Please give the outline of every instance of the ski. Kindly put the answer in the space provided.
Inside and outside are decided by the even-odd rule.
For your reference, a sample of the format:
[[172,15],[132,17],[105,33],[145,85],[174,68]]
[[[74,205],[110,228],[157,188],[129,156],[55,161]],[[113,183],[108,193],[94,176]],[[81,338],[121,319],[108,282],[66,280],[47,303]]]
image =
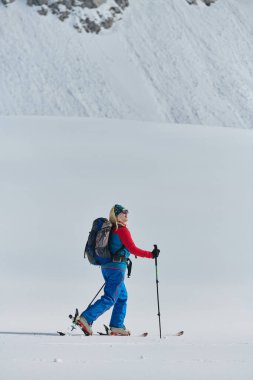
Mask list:
[[[83,329],[81,324],[79,324],[79,312],[77,308],[76,307],[75,314],[73,315],[69,315],[70,320],[71,318],[72,323],[71,327],[71,331],[66,333],[61,331],[57,331],[58,336],[77,336],[88,335],[86,331]],[[110,328],[106,325],[104,323],[104,327],[105,331],[103,332],[99,331],[98,330],[97,335],[102,336],[124,336],[124,335],[120,334],[116,334],[111,332]],[[168,334],[167,334],[163,337],[172,336],[182,336],[185,332],[182,330],[176,333]],[[73,333],[70,333],[77,328],[77,326],[80,328],[83,333],[84,334],[71,334]],[[144,332],[139,335],[135,335],[135,336],[142,337],[146,337],[148,336],[148,332]],[[125,335],[125,336],[128,336],[129,335]],[[92,334],[95,335],[97,334]]]
[[[66,333],[61,331],[57,331],[57,332],[55,335],[54,333],[50,334],[43,334],[43,335],[60,336],[71,336],[75,337],[76,336],[81,337],[79,336],[84,336],[86,335],[82,333],[80,334],[76,334]],[[97,334],[93,334],[92,336],[106,336],[110,337],[117,336],[115,335],[107,334],[103,332],[97,332]],[[137,337],[146,337],[148,336],[148,332],[144,332],[139,335],[125,335],[130,337],[132,336]],[[116,335],[118,336],[122,336],[123,335]]]
[[[84,334],[83,333],[79,334],[75,334],[60,332],[62,331],[57,331],[57,334],[51,333],[49,334],[43,333],[40,335],[48,335],[55,336],[53,335],[64,336],[84,336]],[[165,338],[170,337],[182,336],[184,333],[184,331],[180,331],[176,333],[167,334],[161,337]],[[93,336],[113,336],[113,335],[98,331],[97,334],[93,334]],[[133,335],[131,336],[138,337],[146,337],[148,336],[148,332],[144,332],[138,335]],[[40,334],[33,333],[29,333],[32,335],[38,335]]]
[[185,333],[184,332],[183,330],[179,331],[177,333],[165,334],[164,337],[167,338],[165,337],[177,336],[181,336]]
[[[75,333],[59,331],[55,332],[56,333],[50,332],[35,332],[37,331],[32,332],[8,331],[0,331],[0,335],[18,335],[39,336],[52,336],[50,337],[59,336],[72,336],[72,337],[76,336],[80,337],[81,336],[85,336],[85,334],[83,333]],[[179,332],[172,334],[167,334],[162,337],[166,339],[167,337],[178,336],[182,336],[184,333],[184,331],[179,331]],[[114,336],[109,334],[105,332],[98,332],[97,334],[93,334],[93,336]],[[129,336],[136,337],[146,337],[148,336],[148,332],[144,332],[138,335],[131,335]]]
[[116,335],[108,334],[102,332],[98,332],[99,336],[112,336],[110,337],[115,336],[122,336],[120,337],[124,336],[128,337],[126,336],[132,337],[130,336],[139,337],[146,337],[148,336],[148,332],[141,333],[140,335],[118,335],[120,334]]
[[[111,334],[110,329],[107,325],[104,325],[105,331],[106,332],[99,332],[97,333],[101,336],[124,336],[124,335],[118,334]],[[148,332],[144,332],[141,334],[137,336],[141,337],[145,337],[148,336]],[[125,335],[126,336],[131,336],[129,335]]]

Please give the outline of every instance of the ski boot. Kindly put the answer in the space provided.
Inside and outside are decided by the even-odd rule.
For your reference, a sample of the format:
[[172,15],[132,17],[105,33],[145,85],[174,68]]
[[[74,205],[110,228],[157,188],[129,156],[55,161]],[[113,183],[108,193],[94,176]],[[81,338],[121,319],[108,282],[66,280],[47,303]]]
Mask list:
[[131,334],[129,330],[124,327],[126,326],[119,328],[118,328],[110,326],[109,335],[118,336],[130,336]]
[[76,326],[80,327],[84,334],[87,336],[93,335],[92,327],[91,326],[84,317],[80,316],[78,310],[79,309],[76,309],[75,316],[69,315],[69,317],[72,321],[73,325]]

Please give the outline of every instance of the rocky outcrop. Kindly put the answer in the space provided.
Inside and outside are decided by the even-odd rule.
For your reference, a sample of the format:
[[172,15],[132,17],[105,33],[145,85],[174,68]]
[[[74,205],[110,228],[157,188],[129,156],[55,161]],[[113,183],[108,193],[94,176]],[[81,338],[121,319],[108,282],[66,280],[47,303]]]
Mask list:
[[124,10],[128,5],[129,7],[129,0],[115,0],[115,2],[120,8]]
[[69,18],[72,22],[73,27],[80,32],[85,31],[89,33],[94,33],[98,34],[102,29],[107,29],[111,28],[114,22],[119,19],[123,11],[129,4],[129,0],[77,0],[27,0],[27,5],[32,6],[39,7],[38,14],[46,16],[50,12],[58,17],[62,22]]
[[8,4],[13,2],[16,0],[1,0],[3,4],[7,6]]
[[[88,33],[94,33],[98,34],[101,30],[110,28],[113,26],[114,22],[121,19],[123,11],[129,6],[129,0],[26,0],[28,6],[35,7],[38,13],[42,16],[47,16],[50,12],[61,21],[69,20],[74,28],[79,32],[84,31]],[[217,0],[186,0],[188,4],[194,4],[196,5],[201,2],[209,6]],[[14,0],[0,0],[5,6],[16,1]]]
[[208,6],[212,5],[211,4],[216,2],[216,0],[186,0],[189,4],[193,4],[197,5],[199,1],[200,1]]
[[[46,16],[50,13],[54,14],[61,21],[69,20],[73,27],[80,32],[84,31],[90,33],[98,33],[102,30],[111,28],[116,20],[121,19],[123,11],[129,6],[129,0],[26,0],[27,5],[35,8],[40,16]],[[5,6],[15,1],[16,0],[0,0]]]

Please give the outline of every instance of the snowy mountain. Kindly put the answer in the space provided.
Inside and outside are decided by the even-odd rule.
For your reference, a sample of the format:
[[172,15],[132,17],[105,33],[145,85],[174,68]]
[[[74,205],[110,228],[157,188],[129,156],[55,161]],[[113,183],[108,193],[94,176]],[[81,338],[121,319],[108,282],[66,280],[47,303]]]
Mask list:
[[[207,6],[201,1],[191,2],[183,0],[156,0],[155,4],[150,0],[132,1],[115,20],[110,29],[104,29],[98,34],[77,33],[70,18],[61,23],[50,11],[45,18],[38,14],[38,7],[27,6],[26,1],[17,0],[6,6],[0,4],[0,86],[1,92],[0,115],[50,115],[99,117],[156,121],[251,128],[253,124],[253,74],[252,70],[253,52],[251,47],[253,35],[251,16],[253,9],[252,0],[219,0]],[[105,7],[113,3],[109,1],[99,5]],[[96,13],[99,8],[87,10]]]
[[[42,16],[47,16],[50,12],[57,17],[60,21],[70,20],[74,28],[80,32],[84,31],[98,34],[103,29],[108,29],[112,27],[115,21],[121,19],[122,13],[127,6],[129,6],[129,0],[27,0],[27,5],[35,7],[38,14]],[[199,0],[209,6],[217,0]],[[6,6],[17,0],[2,0],[2,3]],[[190,4],[198,5],[198,0],[185,0]]]

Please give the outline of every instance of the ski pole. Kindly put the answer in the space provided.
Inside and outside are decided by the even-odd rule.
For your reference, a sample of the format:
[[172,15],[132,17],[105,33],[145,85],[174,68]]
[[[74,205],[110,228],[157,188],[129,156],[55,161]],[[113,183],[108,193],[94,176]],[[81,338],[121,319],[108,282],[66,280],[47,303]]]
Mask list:
[[[159,314],[157,314],[159,318],[159,325],[160,339],[162,338],[161,333],[161,316],[160,311],[159,294],[159,290],[158,286],[159,282],[158,277],[157,260],[157,257],[155,257],[155,261],[156,275],[156,280],[157,296],[158,313]],[[154,245],[155,249],[157,249],[157,245]]]
[[96,298],[100,292],[101,292],[105,285],[105,283],[104,283],[97,293],[92,300],[88,306],[89,308],[91,306],[93,302]]

